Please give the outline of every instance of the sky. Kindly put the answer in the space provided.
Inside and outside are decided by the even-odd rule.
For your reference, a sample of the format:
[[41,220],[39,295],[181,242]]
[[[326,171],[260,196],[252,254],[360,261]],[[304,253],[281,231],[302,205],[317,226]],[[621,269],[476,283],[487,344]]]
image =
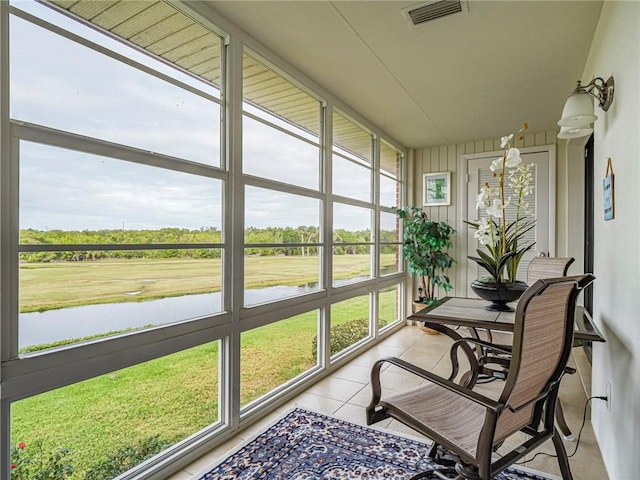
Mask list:
[[[220,166],[220,108],[217,103],[175,86],[12,16],[11,25],[11,116],[16,119],[160,153],[215,167]],[[20,147],[20,227],[42,230],[147,229],[170,227],[197,229],[204,227],[222,228],[222,206],[223,184],[222,180],[22,141]],[[257,176],[287,182],[315,190],[319,188],[320,169],[318,147],[298,140],[249,118],[244,118],[244,172]],[[320,225],[321,202],[316,199],[246,186],[245,227]],[[335,161],[334,192],[363,200],[369,199],[369,182],[360,173],[363,169],[345,161]],[[340,205],[334,211],[335,227],[356,230],[371,228],[370,210]],[[91,29],[75,27],[75,23],[43,6],[22,0],[13,4],[55,19],[58,25],[74,25],[74,29],[95,40],[103,37]],[[180,79],[203,88],[207,94],[217,96],[217,91],[183,74],[178,74]],[[108,38],[99,42],[125,52],[128,48]],[[170,68],[151,60],[145,61],[164,71]],[[131,51],[126,54],[145,59],[141,54]]]

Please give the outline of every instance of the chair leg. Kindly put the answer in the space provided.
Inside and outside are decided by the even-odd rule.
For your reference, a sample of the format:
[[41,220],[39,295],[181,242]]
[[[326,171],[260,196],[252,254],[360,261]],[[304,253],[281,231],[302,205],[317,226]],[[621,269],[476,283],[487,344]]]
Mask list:
[[563,480],[573,480],[573,477],[571,473],[570,466],[566,451],[561,438],[556,429],[554,427],[554,433],[552,439],[556,452],[561,473]]
[[563,412],[562,406],[559,397],[556,402],[555,411],[555,418],[558,426],[563,435],[565,440],[572,441],[575,439],[571,431],[566,422]]

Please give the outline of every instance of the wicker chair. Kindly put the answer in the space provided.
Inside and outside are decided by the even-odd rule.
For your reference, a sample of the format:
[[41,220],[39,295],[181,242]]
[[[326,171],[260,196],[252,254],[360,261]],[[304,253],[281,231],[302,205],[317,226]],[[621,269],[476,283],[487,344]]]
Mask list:
[[[551,438],[557,454],[563,480],[573,480],[563,444],[554,427],[553,414],[561,378],[564,373],[572,344],[575,303],[578,293],[594,280],[594,276],[586,275],[540,280],[526,290],[517,306],[510,366],[504,387],[498,400],[493,400],[478,393],[397,358],[391,357],[379,360],[373,366],[371,376],[373,393],[371,402],[366,411],[369,425],[391,417],[435,441],[428,455],[437,463],[446,459],[454,459],[455,467],[437,469],[415,475],[412,479],[427,478],[488,480]],[[381,367],[386,363],[390,363],[427,380],[426,384],[381,400],[382,388],[380,378]],[[529,435],[528,439],[511,451],[494,461],[491,454],[507,439],[519,431]]]

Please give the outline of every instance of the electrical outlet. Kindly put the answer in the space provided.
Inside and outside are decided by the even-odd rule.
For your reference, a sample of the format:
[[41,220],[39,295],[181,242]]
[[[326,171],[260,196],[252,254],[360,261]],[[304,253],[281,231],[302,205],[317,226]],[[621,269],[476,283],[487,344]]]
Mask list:
[[611,412],[612,398],[612,393],[611,382],[609,381],[607,382],[606,391],[606,395],[607,399],[606,402],[606,406],[608,411]]

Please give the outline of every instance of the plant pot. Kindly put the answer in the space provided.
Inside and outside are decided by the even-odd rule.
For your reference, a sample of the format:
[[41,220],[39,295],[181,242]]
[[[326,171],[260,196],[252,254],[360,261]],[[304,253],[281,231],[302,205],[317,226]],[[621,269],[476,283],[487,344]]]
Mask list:
[[[441,333],[425,326],[423,322],[417,321],[417,325],[420,330],[429,335],[437,335]],[[413,301],[413,314],[429,306],[429,304]]]
[[472,289],[476,295],[485,300],[492,302],[484,308],[491,311],[513,311],[513,309],[506,304],[517,300],[529,286],[524,282],[518,281],[510,283],[499,283],[474,280],[471,284]]

